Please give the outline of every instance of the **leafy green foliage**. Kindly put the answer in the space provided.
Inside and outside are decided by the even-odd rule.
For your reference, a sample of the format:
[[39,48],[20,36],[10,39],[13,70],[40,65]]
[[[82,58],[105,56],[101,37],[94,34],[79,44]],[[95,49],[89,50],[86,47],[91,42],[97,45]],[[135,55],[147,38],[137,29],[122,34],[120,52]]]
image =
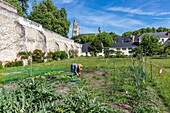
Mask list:
[[63,36],[68,37],[67,35],[69,31],[70,22],[67,19],[67,14],[65,8],[61,8],[61,10],[58,10],[56,6],[55,7],[52,1],[52,0],[45,0],[41,1],[38,5],[35,1],[32,6],[33,10],[28,17],[30,19],[41,24],[42,24],[43,27],[47,29],[55,32]]
[[102,52],[102,44],[100,40],[94,40],[93,42],[89,43],[88,48],[90,52],[92,51],[93,53],[94,51],[95,57],[97,53]]
[[47,83],[44,79],[40,78],[36,79],[32,78],[27,78],[29,79],[21,80],[15,87],[17,88],[11,89],[5,89],[3,88],[0,92],[1,96],[0,97],[0,112],[14,112],[18,113],[29,112],[52,112],[54,103],[52,102],[60,97],[55,94],[53,89],[50,84]]
[[84,88],[79,89],[79,88],[75,91],[77,92],[72,92],[67,95],[68,94],[63,95],[63,99],[61,103],[57,108],[56,110],[58,113],[60,109],[61,111],[61,109],[66,112],[71,113],[110,113],[110,112],[114,113],[114,110],[110,109],[107,105],[108,104],[102,103],[100,103],[100,101],[97,97],[93,97],[90,93],[84,90],[82,89]]
[[99,33],[96,38],[96,39],[101,41],[104,47],[109,47],[113,44],[113,40],[111,36],[112,35],[110,35],[107,33],[105,32],[101,32],[103,33]]
[[20,52],[16,55],[19,57],[21,57],[21,59],[28,59],[29,56],[31,56],[31,52],[26,52],[28,51],[24,52]]
[[78,51],[76,50],[69,50],[69,54],[70,58],[73,58],[78,57]]
[[160,27],[157,29],[153,28],[155,27],[149,28],[150,27],[146,28],[142,28],[138,30],[125,32],[122,34],[123,37],[133,35],[141,35],[145,33],[149,33],[160,32],[165,32],[170,31],[170,29],[164,27]]
[[7,63],[6,61],[5,67],[12,67],[23,66],[23,61],[12,61],[10,62],[9,60]]
[[34,61],[38,63],[42,63],[44,59],[44,52],[40,51],[42,50],[37,49],[33,51],[32,56],[33,61]]
[[2,69],[3,68],[2,63],[0,60],[0,69]]
[[104,50],[105,58],[110,57],[112,57],[115,52],[114,50]]
[[28,0],[17,0],[20,2],[22,9],[22,11],[26,14],[24,15],[28,16],[27,10],[29,6],[28,5]]
[[54,51],[56,52],[52,53],[52,59],[55,60],[61,60],[69,58],[68,57],[67,53],[64,51]]
[[17,8],[17,12],[20,16],[24,16],[24,11],[22,10],[22,6],[20,6],[20,2],[17,0],[5,0],[3,1],[7,2]]
[[152,36],[148,34],[145,34],[142,38],[142,40],[140,44],[140,45],[142,49],[144,54],[145,53],[147,55],[151,55],[155,54],[155,53],[158,49],[159,48],[159,44],[158,41],[159,41],[158,37],[157,37],[153,35]]

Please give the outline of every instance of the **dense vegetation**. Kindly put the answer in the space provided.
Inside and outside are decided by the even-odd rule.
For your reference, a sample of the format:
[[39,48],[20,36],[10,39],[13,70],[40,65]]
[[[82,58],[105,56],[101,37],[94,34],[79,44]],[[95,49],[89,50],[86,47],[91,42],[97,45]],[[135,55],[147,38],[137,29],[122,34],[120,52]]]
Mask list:
[[[147,66],[143,65],[143,61],[132,60],[127,58],[123,59],[117,58],[107,58],[105,59],[101,57],[82,57],[80,58],[70,59],[62,61],[58,61],[40,64],[33,64],[34,71],[38,71],[38,69],[44,69],[44,71],[47,69],[58,68],[69,69],[70,63],[77,62],[83,64],[84,68],[82,75],[81,80],[75,83],[70,78],[66,73],[58,72],[47,72],[43,74],[36,75],[36,73],[33,74],[35,78],[22,79],[22,80],[14,84],[15,87],[11,89],[6,88],[1,90],[0,89],[1,95],[0,109],[7,111],[27,112],[31,111],[38,112],[55,112],[64,113],[68,112],[85,113],[89,113],[94,110],[100,112],[110,112],[111,109],[113,113],[126,112],[123,110],[127,110],[130,112],[144,112],[148,113],[153,112],[170,112],[163,103],[167,104],[167,108],[170,104],[169,103],[170,98],[169,97],[170,91],[169,93],[168,87],[169,82],[167,82],[168,78],[168,73],[164,73],[162,77],[158,79],[158,67],[153,66],[152,78],[151,79],[150,64],[146,65]],[[12,78],[13,76],[20,77],[22,76],[25,77],[27,73],[22,70],[29,67],[17,67],[15,68],[4,68],[2,73],[12,73],[11,71],[16,70],[22,73],[14,73],[16,75],[4,75],[0,77],[8,77]],[[148,58],[147,63],[151,60],[159,65],[164,63],[163,68],[166,68],[168,65],[169,59],[152,59]],[[62,95],[57,91],[62,91],[65,89],[69,89],[69,91]],[[160,94],[164,100],[159,97]],[[12,85],[13,83],[7,85]],[[79,87],[77,90],[77,86]]]
[[148,27],[149,28],[142,28],[138,30],[125,32],[121,35],[124,37],[124,36],[137,35],[141,35],[145,33],[149,33],[160,32],[166,32],[170,31],[170,29],[169,28],[161,27],[157,28],[159,29],[155,29],[153,26],[152,28]]
[[55,32],[63,36],[68,37],[67,35],[69,31],[70,22],[67,19],[67,14],[65,8],[61,8],[61,10],[58,10],[56,6],[53,4],[52,0],[45,0],[41,1],[38,5],[38,3],[34,2],[32,6],[33,10],[28,17],[30,19],[41,24],[43,27]]
[[20,7],[20,3],[19,0],[5,0],[3,1],[7,2],[17,8],[17,12],[20,16],[24,16],[24,11],[22,7],[21,5]]

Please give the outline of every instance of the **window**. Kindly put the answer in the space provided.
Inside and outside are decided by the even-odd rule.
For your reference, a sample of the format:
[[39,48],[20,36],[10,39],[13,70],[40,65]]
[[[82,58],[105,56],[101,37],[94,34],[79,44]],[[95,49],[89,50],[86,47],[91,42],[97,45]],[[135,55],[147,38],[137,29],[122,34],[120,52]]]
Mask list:
[[162,42],[164,42],[164,39],[162,39]]
[[120,50],[120,48],[116,48],[116,50]]
[[128,50],[132,50],[132,48],[128,48]]
[[122,48],[122,50],[126,50],[126,48]]

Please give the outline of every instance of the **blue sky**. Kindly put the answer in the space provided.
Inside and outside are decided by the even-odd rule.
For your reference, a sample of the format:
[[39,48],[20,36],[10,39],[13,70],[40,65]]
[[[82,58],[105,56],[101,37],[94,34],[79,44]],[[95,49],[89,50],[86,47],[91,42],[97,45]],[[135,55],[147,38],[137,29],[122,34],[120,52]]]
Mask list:
[[[68,15],[68,20],[71,22],[70,31],[68,35],[70,38],[72,34],[72,25],[75,18],[78,22],[80,28],[80,32],[81,34],[88,33],[96,33],[98,29],[99,26],[101,30],[101,31],[112,32],[114,32],[120,35],[125,32],[130,31],[136,30],[141,28],[152,27],[158,28],[159,27],[165,27],[170,28],[170,0],[53,0],[54,3],[58,9],[62,8],[62,7],[66,8]],[[31,4],[33,0],[30,0],[29,4]]]

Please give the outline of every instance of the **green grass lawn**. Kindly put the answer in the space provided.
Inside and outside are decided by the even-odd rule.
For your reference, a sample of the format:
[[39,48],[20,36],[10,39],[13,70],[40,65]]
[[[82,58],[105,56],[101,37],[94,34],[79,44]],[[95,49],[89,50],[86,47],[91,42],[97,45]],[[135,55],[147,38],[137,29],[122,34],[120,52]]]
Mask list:
[[[83,66],[84,70],[87,69],[99,69],[105,72],[112,70],[114,76],[114,71],[118,69],[120,69],[124,67],[128,67],[132,66],[132,59],[130,58],[113,58],[93,57],[78,57],[76,58],[63,60],[61,61],[56,61],[44,63],[33,63],[33,76],[35,76],[47,71],[54,70],[58,70],[69,71],[71,62],[72,63],[81,63]],[[163,74],[161,78],[158,77],[159,73],[159,68],[162,67],[166,69],[166,70],[170,70],[170,58],[155,58],[147,57],[146,70],[147,74],[147,78],[146,78],[148,82],[147,85],[157,90],[155,92],[159,94],[157,95],[163,99],[163,103],[169,107],[170,107],[170,88],[169,90],[170,82],[170,76],[169,72],[163,71]],[[25,66],[27,67],[21,67],[3,68],[0,72],[0,83],[7,83],[10,81],[19,79],[27,77],[29,77],[30,71],[30,66]],[[118,98],[122,98],[117,102],[126,102],[127,100],[126,96],[124,94],[122,95],[114,95]],[[131,90],[134,88],[129,86],[125,85],[121,87],[121,90]],[[116,84],[121,85],[122,79],[126,84],[126,81],[130,81],[125,78],[119,78],[121,79],[117,81],[121,81],[121,82]],[[98,80],[102,79],[102,78],[95,75],[91,77],[94,80]],[[151,61],[157,65],[152,65],[152,81],[151,78],[151,67],[150,63]],[[103,90],[96,89],[98,93],[96,94],[101,95],[102,95]],[[110,100],[114,101],[118,101],[114,99],[116,98],[111,98]],[[87,81],[86,84],[90,84],[90,81]],[[145,68],[145,63],[143,63],[143,64]],[[83,85],[83,81],[82,79],[82,83]],[[123,73],[119,74],[122,75],[122,74]],[[108,95],[103,95],[106,96]]]

